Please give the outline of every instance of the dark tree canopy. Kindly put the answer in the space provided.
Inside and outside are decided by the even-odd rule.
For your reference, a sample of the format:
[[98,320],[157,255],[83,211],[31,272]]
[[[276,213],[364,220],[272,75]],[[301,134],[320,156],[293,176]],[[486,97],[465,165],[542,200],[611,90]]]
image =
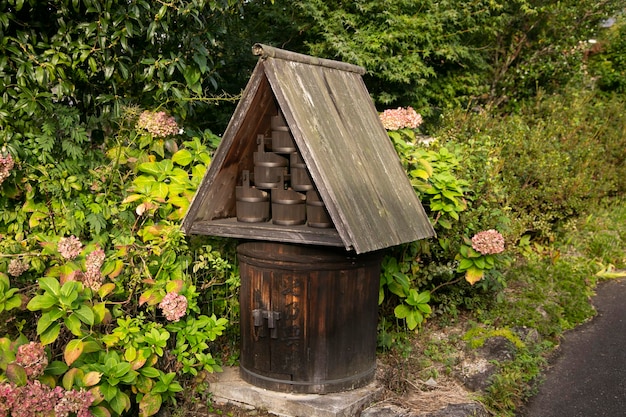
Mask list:
[[366,82],[378,106],[412,105],[427,114],[446,107],[488,102],[514,102],[518,99],[534,95],[538,88],[553,89],[565,84],[579,69],[587,40],[599,30],[599,23],[623,7],[620,1],[564,1],[560,2],[529,0],[496,1],[370,0],[343,1],[339,0],[311,0],[299,2],[277,0],[272,4],[262,1],[246,1],[244,19],[254,30],[253,34],[267,37],[257,40],[305,53],[362,65],[368,70]]

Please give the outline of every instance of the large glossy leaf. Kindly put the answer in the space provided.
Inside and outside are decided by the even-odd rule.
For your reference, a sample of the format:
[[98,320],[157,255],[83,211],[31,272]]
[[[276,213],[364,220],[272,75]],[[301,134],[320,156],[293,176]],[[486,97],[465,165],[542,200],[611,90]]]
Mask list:
[[82,322],[90,326],[94,324],[95,317],[94,316],[93,310],[88,306],[84,304],[79,307],[79,309],[74,311],[74,313],[80,320]]
[[79,339],[74,339],[69,341],[66,346],[64,352],[64,357],[65,363],[70,367],[80,356],[83,353],[84,345],[83,341]]
[[26,385],[27,381],[27,375],[25,369],[21,366],[15,363],[10,363],[7,367],[6,372],[6,376],[9,381],[14,384],[18,386],[22,386]]
[[75,381],[82,381],[84,373],[81,369],[77,368],[70,368],[64,375],[62,379],[62,383],[63,387],[67,390],[71,390],[75,385]]
[[43,277],[38,280],[39,285],[44,291],[48,292],[57,297],[60,297],[60,292],[61,286],[58,280],[54,278],[50,277]]
[[47,345],[54,342],[58,337],[60,332],[61,327],[59,323],[54,323],[54,324],[47,328],[40,336],[40,340],[43,345]]
[[172,156],[172,161],[177,164],[182,166],[186,166],[190,164],[193,160],[193,156],[190,151],[189,151],[185,149],[182,149],[178,151],[173,155]]
[[160,394],[156,394],[147,393],[143,397],[139,404],[139,417],[148,417],[154,415],[158,412],[161,407],[162,402],[162,398]]
[[72,313],[64,319],[64,323],[65,325],[70,331],[74,336],[78,336],[79,337],[83,336],[81,321],[75,313]]
[[117,413],[121,415],[125,411],[129,410],[131,405],[130,398],[122,391],[118,391],[116,395],[110,400],[108,400],[109,404],[113,410]]
[[54,323],[59,319],[65,315],[65,312],[59,309],[52,309],[42,314],[37,324],[37,334],[42,334],[46,330]]
[[465,276],[466,281],[470,283],[472,285],[482,279],[484,272],[483,270],[474,267],[467,269]]
[[65,372],[67,372],[69,368],[68,367],[64,362],[60,361],[54,361],[50,363],[46,369],[46,373],[57,376],[65,374]]

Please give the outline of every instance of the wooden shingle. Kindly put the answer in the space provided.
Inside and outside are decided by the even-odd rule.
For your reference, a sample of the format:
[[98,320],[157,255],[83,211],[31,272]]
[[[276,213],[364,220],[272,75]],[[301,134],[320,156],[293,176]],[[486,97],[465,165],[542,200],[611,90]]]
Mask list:
[[[362,79],[365,70],[360,67],[336,61],[321,59],[258,44],[252,49],[260,58],[224,135],[221,143],[183,222],[182,228],[186,233],[331,246],[342,246],[357,253],[363,253],[434,236],[434,231],[389,139]],[[253,170],[252,156],[257,147],[256,136],[270,131],[270,117],[280,110],[283,114],[299,152],[309,171],[314,184],[331,217],[334,228],[318,229],[305,226],[277,226],[270,223],[242,223],[236,221],[234,192],[244,170]]]

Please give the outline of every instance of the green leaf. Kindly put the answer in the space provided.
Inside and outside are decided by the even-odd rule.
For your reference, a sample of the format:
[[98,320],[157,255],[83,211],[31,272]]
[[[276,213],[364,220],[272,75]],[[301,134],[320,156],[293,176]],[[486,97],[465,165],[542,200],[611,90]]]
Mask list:
[[29,227],[34,228],[38,226],[42,220],[49,218],[49,214],[44,212],[36,211],[30,216],[29,221]]
[[417,307],[420,311],[428,315],[429,315],[433,312],[432,311],[431,307],[427,304],[423,303],[424,304],[418,304]]
[[40,288],[47,292],[52,294],[57,297],[61,296],[60,295],[61,286],[59,282],[56,278],[48,277],[41,277],[38,281]]
[[429,173],[426,170],[422,169],[415,169],[410,172],[410,175],[414,178],[420,178],[426,180],[430,177]]
[[405,293],[408,293],[410,286],[410,281],[409,277],[405,274],[401,272],[397,272],[393,274],[393,276],[394,280],[399,284],[400,284]]
[[149,393],[144,395],[142,399],[139,404],[139,417],[146,417],[154,415],[158,412],[161,407],[162,402],[162,398],[160,394],[155,394]]
[[5,273],[0,272],[0,293],[7,290],[9,287],[10,289],[10,281],[8,275],[4,274]]
[[79,309],[74,312],[79,319],[84,323],[90,326],[93,326],[95,317],[94,318],[94,314],[92,310],[89,306],[82,304]]
[[98,406],[94,407],[90,407],[90,411],[93,415],[95,417],[111,417],[109,410],[102,406]]
[[7,367],[6,372],[6,376],[9,381],[17,386],[22,386],[26,385],[27,381],[27,375],[25,369],[21,366],[15,363],[10,363]]
[[118,390],[117,394],[110,400],[108,401],[110,406],[114,411],[120,415],[126,410],[130,409],[130,398],[123,392]]
[[85,217],[90,226],[96,234],[100,234],[102,230],[106,229],[107,223],[102,213],[91,213]]
[[83,332],[81,328],[81,322],[75,313],[73,313],[64,319],[64,323],[65,325],[70,331],[73,335],[79,337],[83,336]]
[[480,258],[474,258],[473,261],[475,265],[478,269],[482,269],[482,270],[486,269],[486,265],[485,260],[483,257],[478,257]]
[[120,362],[115,365],[115,368],[113,374],[115,377],[120,378],[124,376],[129,373],[132,369],[132,365],[130,363],[126,362]]
[[145,367],[140,369],[139,368],[139,373],[144,376],[150,378],[156,378],[160,375],[159,370],[153,367]]
[[44,294],[33,297],[27,305],[28,310],[33,311],[44,310],[52,307],[58,303],[58,299],[53,296],[49,293],[44,293]]
[[20,307],[22,304],[22,298],[18,295],[17,295],[8,299],[5,303],[4,309],[7,311]]
[[46,329],[40,336],[40,340],[42,344],[43,345],[47,345],[54,342],[58,337],[61,327],[59,323],[56,323]]
[[153,185],[150,192],[150,197],[162,201],[164,201],[167,196],[169,192],[169,188],[167,184],[160,182],[154,184]]
[[411,311],[410,307],[404,304],[399,304],[401,305],[396,306],[394,310],[394,313],[396,317],[401,319],[405,318],[409,315]]
[[67,365],[70,366],[78,359],[83,352],[84,344],[82,340],[78,339],[74,339],[69,342],[66,346],[64,352],[64,358]]
[[411,289],[411,295],[410,299],[412,303],[412,305],[417,306],[419,305],[428,303],[430,300],[430,292],[428,291],[424,291],[420,293],[413,289]]
[[129,362],[133,362],[137,357],[137,349],[133,346],[128,346],[124,353],[124,359]]
[[417,310],[413,310],[407,317],[406,319],[407,325],[410,330],[414,330],[417,326],[423,322],[423,318],[422,314],[418,311]]
[[[146,173],[151,175],[155,177],[158,177],[161,172],[157,163],[158,162],[146,162],[138,165],[137,168],[140,172]],[[143,176],[141,176],[136,179],[137,180]],[[144,176],[144,178],[150,178],[145,176]]]
[[100,344],[94,340],[85,340],[84,343],[84,353],[89,353],[98,352],[102,350],[102,348]]
[[84,373],[81,369],[77,368],[70,368],[64,375],[62,379],[62,383],[63,387],[67,390],[71,390],[74,386],[75,381],[82,381]]
[[462,258],[458,266],[457,271],[461,272],[466,270],[474,266],[474,263],[472,259]]
[[[106,382],[105,382],[100,385],[100,389],[106,401],[110,403],[116,396],[118,394],[119,390],[117,387],[113,386]],[[117,413],[121,415],[121,411]]]
[[182,166],[186,166],[190,164],[193,160],[193,156],[190,151],[189,151],[185,149],[181,149],[174,154],[171,159],[175,163]]
[[37,326],[37,334],[41,334],[60,318],[65,314],[62,310],[58,309],[53,309],[45,313],[44,312],[38,321]]
[[448,230],[452,228],[452,223],[448,220],[444,218],[439,218],[438,220],[438,224],[445,229],[449,229]]
[[99,324],[103,322],[107,314],[107,312],[106,303],[102,302],[103,303],[98,303],[93,306],[94,319],[94,323]]
[[57,376],[65,374],[68,370],[69,368],[64,362],[60,361],[54,361],[50,363],[46,369],[46,373]]

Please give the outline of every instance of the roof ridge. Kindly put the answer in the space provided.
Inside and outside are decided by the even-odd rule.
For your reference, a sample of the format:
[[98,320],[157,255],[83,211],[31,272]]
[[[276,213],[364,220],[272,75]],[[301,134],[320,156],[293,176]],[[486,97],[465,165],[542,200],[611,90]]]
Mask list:
[[353,72],[362,75],[366,74],[366,69],[363,67],[339,61],[315,57],[281,49],[259,43],[256,43],[252,48],[252,53],[264,59],[271,58],[280,59],[312,65],[320,66],[349,72]]

